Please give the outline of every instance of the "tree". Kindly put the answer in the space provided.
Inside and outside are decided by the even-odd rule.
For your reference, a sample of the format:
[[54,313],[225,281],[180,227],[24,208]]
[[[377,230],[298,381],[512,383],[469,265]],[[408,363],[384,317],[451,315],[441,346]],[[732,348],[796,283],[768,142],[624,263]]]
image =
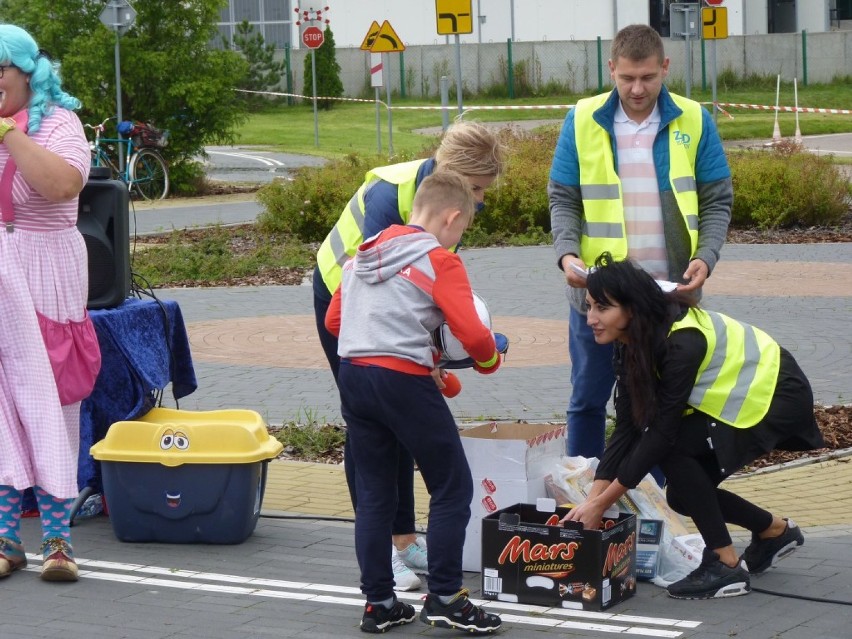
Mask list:
[[[248,64],[248,72],[237,88],[253,91],[266,91],[278,86],[286,67],[286,62],[275,62],[275,46],[271,44],[266,44],[262,34],[254,31],[254,27],[246,20],[237,26],[233,41],[234,47],[241,52]],[[267,102],[267,98],[261,95],[242,92],[242,96],[250,109],[258,109]]]
[[[170,163],[170,174],[178,190],[204,173],[196,158],[203,155],[205,145],[233,143],[235,129],[246,117],[245,103],[234,90],[247,73],[248,63],[236,52],[211,49],[210,44],[216,38],[221,0],[148,0],[136,3],[137,16],[134,26],[120,37],[122,112],[124,119],[145,120],[170,131],[169,146],[163,151]],[[85,122],[100,122],[106,115],[116,113],[115,60],[116,35],[98,20],[105,3],[74,0],[0,0],[0,12],[6,21],[17,24],[28,30],[53,59],[60,62],[64,88],[84,104],[79,116]]]
[[[312,54],[305,57],[304,70],[304,86],[306,91],[312,87],[312,80],[311,55],[315,55],[316,73],[316,95],[320,98],[342,97],[343,93],[343,86],[340,78],[341,66],[337,63],[334,38],[330,27],[326,26],[324,33],[324,42],[319,48],[314,50]],[[334,100],[324,99],[326,100],[318,100],[318,106],[327,110],[332,107]]]

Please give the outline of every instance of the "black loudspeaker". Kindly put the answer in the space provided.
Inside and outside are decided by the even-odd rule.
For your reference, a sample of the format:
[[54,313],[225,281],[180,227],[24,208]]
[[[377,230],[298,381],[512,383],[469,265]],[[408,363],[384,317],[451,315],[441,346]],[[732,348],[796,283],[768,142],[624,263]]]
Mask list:
[[80,193],[79,200],[77,228],[83,236],[87,247],[89,284],[87,308],[91,310],[118,306],[128,297],[130,290],[129,209],[129,193],[126,185],[121,181],[110,179],[109,169],[104,167],[92,167],[88,182]]

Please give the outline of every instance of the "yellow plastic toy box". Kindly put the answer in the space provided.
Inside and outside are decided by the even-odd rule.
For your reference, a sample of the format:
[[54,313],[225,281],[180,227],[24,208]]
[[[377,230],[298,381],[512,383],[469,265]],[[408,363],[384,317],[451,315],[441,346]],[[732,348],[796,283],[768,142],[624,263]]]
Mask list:
[[187,411],[156,407],[137,420],[116,422],[110,428],[105,438],[91,447],[91,455],[101,463],[104,492],[114,532],[122,542],[142,542],[232,544],[242,542],[253,533],[260,513],[266,482],[268,462],[281,452],[283,445],[268,434],[266,424],[258,413],[248,410]]

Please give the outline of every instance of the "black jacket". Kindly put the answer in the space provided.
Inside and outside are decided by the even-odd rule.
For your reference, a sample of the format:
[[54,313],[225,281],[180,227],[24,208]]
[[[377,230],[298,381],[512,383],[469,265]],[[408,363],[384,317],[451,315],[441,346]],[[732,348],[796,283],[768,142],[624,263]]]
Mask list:
[[629,488],[634,488],[650,470],[664,459],[671,449],[681,428],[700,428],[705,429],[715,451],[721,475],[727,477],[764,454],[774,450],[809,450],[822,447],[824,443],[814,417],[812,390],[806,377],[791,354],[781,347],[780,366],[772,401],[765,418],[753,427],[744,429],[732,427],[688,406],[687,402],[707,348],[706,338],[697,329],[682,329],[670,334],[660,348],[656,358],[658,378],[656,393],[657,413],[652,423],[642,426],[634,423],[622,357],[624,346],[616,345],[614,361],[617,382],[615,394],[616,426],[596,471],[596,479],[618,480]]

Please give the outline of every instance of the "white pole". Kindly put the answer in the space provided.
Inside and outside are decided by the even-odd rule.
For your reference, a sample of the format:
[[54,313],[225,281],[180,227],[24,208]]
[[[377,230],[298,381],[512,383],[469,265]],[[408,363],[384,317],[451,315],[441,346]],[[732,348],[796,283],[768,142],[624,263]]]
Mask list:
[[781,141],[781,137],[780,130],[778,120],[779,104],[780,86],[780,73],[777,77],[776,88],[775,120],[774,122],[773,137],[772,135],[773,142]]
[[798,108],[797,87],[797,78],[794,77],[794,95],[795,117],[796,126],[795,127],[795,135],[794,139],[797,144],[802,145],[802,138],[799,126],[799,112]]

